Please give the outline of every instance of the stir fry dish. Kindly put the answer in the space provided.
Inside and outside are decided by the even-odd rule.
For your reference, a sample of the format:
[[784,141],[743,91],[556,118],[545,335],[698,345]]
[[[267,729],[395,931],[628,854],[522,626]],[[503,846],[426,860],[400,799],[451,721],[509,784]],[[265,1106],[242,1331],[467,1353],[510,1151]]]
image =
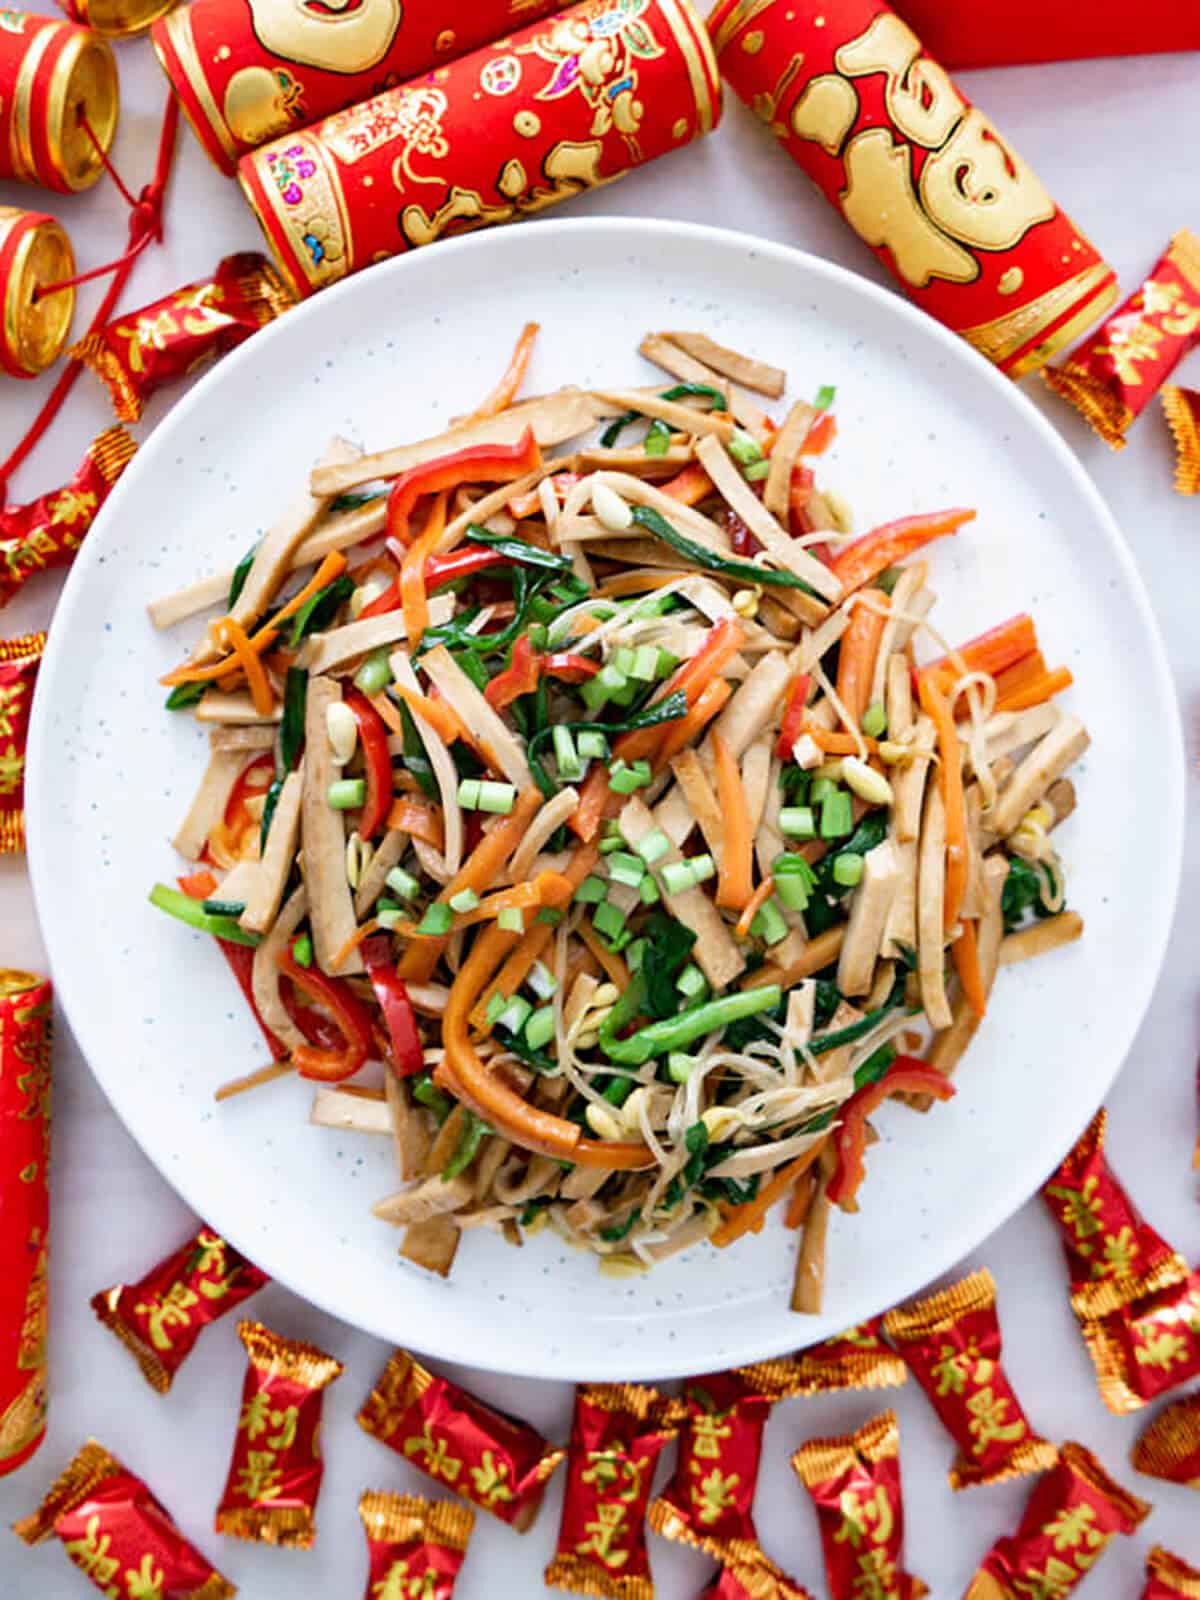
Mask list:
[[516,398],[538,333],[530,324],[495,392],[440,436],[371,454],[334,439],[300,492],[237,565],[149,607],[160,629],[214,611],[186,661],[164,677],[171,712],[190,712],[209,732],[209,765],[173,843],[188,870],[150,893],[154,906],[216,940],[255,1017],[272,1062],[216,1090],[220,1099],[292,1073],[314,1081],[313,1122],[392,1139],[401,1180],[374,1215],[403,1230],[401,1255],[445,1275],[466,1229],[491,1227],[515,1245],[543,1227],[598,1255],[607,1273],[638,1272],[691,1245],[730,1246],[779,1207],[798,1238],[794,1309],[819,1310],[829,1214],[856,1210],[879,1106],[894,1097],[916,1113],[953,1096],[952,1072],[985,1016],[998,968],[1078,938],[1053,834],[1076,804],[1067,770],[1088,747],[1085,727],[1057,703],[1072,674],[1046,664],[1032,617],[1021,614],[954,648],[934,624],[927,546],[970,533],[971,509],[912,514],[855,537],[844,501],[815,477],[837,430],[832,387],[771,416],[787,374],[691,331],[649,334],[639,351],[665,375],[649,385]]

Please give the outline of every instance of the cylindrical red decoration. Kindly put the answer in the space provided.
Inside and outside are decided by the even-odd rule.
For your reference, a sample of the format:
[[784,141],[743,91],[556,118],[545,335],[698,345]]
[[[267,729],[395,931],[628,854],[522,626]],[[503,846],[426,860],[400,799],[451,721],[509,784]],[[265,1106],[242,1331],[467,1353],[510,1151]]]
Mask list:
[[267,141],[310,124],[470,52],[558,9],[562,0],[476,0],[449,6],[442,0],[360,0],[336,7],[317,0],[282,6],[270,0],[192,0],[155,24],[152,36],[157,55],[203,147],[220,170],[232,175],[241,156]]
[[248,155],[239,164],[239,178],[283,274],[298,295],[306,295],[369,264],[454,234],[528,215],[602,184],[711,130],[720,115],[720,87],[708,36],[688,0],[589,0],[562,14]]
[[[48,1163],[50,1150],[51,1076],[51,985],[49,980],[23,971],[0,970],[0,1475],[16,1470],[36,1451],[44,1435],[46,1414],[47,1268],[49,1233]],[[3,722],[3,691],[0,687],[0,727]]]
[[414,1496],[367,1490],[360,1498],[359,1511],[368,1543],[369,1569],[364,1600],[404,1600],[411,1595],[423,1600],[450,1600],[474,1524],[474,1512],[468,1507],[448,1501],[433,1501]]
[[75,276],[75,260],[71,242],[61,224],[47,214],[0,206],[0,368],[13,377],[28,378],[36,376],[57,358],[68,336],[75,307],[74,286],[45,296],[40,293],[46,286]]
[[1125,0],[1090,0],[1082,27],[1076,0],[972,0],[969,6],[947,4],[945,0],[898,0],[897,9],[922,37],[930,51],[951,68],[960,69],[1200,49],[1200,10],[1175,0],[1142,0],[1134,7]]
[[115,62],[109,45],[95,33],[76,24],[13,10],[0,12],[0,175],[64,193],[86,189],[99,178],[103,163],[87,128],[105,153],[112,144],[118,117],[119,92]]
[[1200,1600],[1200,1571],[1161,1546],[1155,1546],[1147,1553],[1146,1566],[1147,1579],[1140,1600]]
[[128,37],[144,31],[175,4],[175,0],[57,0],[61,10],[72,20],[92,29],[97,33],[112,37]]
[[[35,686],[47,637],[44,631],[11,639],[0,639],[0,855],[20,852],[25,846],[24,781],[28,734]],[[0,543],[0,561],[4,554]],[[4,596],[0,586],[0,604]],[[0,581],[4,573],[0,566]]]
[[708,22],[722,73],[915,301],[1014,378],[1035,370],[1100,316],[1118,292],[1114,273],[984,115],[970,104],[904,21],[880,0],[722,0]]

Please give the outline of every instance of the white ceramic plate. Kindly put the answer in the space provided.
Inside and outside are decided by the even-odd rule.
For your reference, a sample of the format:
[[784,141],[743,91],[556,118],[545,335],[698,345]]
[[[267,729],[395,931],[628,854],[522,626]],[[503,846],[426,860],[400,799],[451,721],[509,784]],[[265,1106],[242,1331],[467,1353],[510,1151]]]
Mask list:
[[[30,760],[30,864],[57,990],[84,1054],[128,1128],[192,1207],[289,1288],[377,1335],[471,1364],[546,1378],[660,1378],[775,1354],[839,1331],[914,1291],[971,1249],[1034,1191],[1103,1097],[1136,1032],[1162,957],[1180,870],[1183,750],[1172,688],[1145,593],[1112,518],[1074,458],[1018,390],[931,320],[845,270],[785,248],[707,228],[620,220],[540,222],[449,243],[377,268],[301,306],[228,358],[178,405],[142,448],[79,555],[56,615],[37,696]],[[786,367],[799,394],[836,383],[839,438],[820,475],[851,498],[859,526],[960,502],[979,507],[979,520],[932,555],[938,625],[959,640],[1023,608],[1035,613],[1048,657],[1076,673],[1070,704],[1086,718],[1095,742],[1078,778],[1082,805],[1061,833],[1072,902],[1087,918],[1085,942],[1000,977],[991,1013],[960,1074],[958,1098],[926,1117],[887,1107],[857,1217],[834,1217],[823,1315],[799,1320],[786,1309],[795,1241],[776,1223],[720,1256],[703,1246],[634,1281],[600,1277],[593,1260],[541,1235],[517,1253],[493,1236],[468,1236],[446,1284],[397,1261],[395,1233],[369,1216],[370,1203],[395,1188],[389,1143],[308,1127],[309,1086],[289,1079],[216,1108],[211,1089],[263,1060],[262,1044],[217,951],[146,904],[148,887],[179,869],[169,841],[202,771],[206,740],[191,719],[165,714],[157,678],[180,658],[197,625],[158,635],[144,617],[147,600],[237,560],[336,430],[374,448],[433,432],[490,388],[526,318],[543,323],[529,393],[568,381],[614,385],[654,381],[634,347],[649,328],[697,327]]]

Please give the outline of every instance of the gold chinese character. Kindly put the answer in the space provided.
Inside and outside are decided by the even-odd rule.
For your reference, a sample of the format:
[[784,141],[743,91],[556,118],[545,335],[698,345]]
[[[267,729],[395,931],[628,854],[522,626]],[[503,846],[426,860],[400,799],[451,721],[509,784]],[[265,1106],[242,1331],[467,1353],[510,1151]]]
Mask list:
[[691,1485],[691,1499],[698,1508],[698,1520],[707,1527],[719,1521],[723,1513],[736,1503],[736,1488],[740,1481],[740,1474],[723,1475],[719,1468],[715,1467],[701,1479],[700,1483]]
[[278,1431],[268,1437],[266,1442],[275,1449],[288,1449],[295,1443],[298,1421],[298,1407],[292,1406],[283,1409],[275,1409],[270,1412],[270,1425]]
[[714,1414],[697,1414],[692,1418],[691,1429],[694,1455],[705,1459],[720,1459],[722,1441],[731,1436],[732,1428],[728,1421],[729,1412]]
[[928,215],[951,237],[981,250],[1000,251],[1014,247],[1034,225],[1053,219],[1057,206],[1031,168],[1001,140],[989,121],[976,109],[970,107],[945,145],[931,154],[922,166],[918,189]]
[[1148,1366],[1165,1371],[1176,1361],[1184,1359],[1187,1353],[1187,1341],[1180,1335],[1161,1328],[1157,1330],[1152,1329],[1144,1335],[1135,1352],[1136,1360],[1139,1365]]
[[426,1422],[420,1435],[410,1437],[404,1441],[403,1452],[406,1456],[421,1459],[424,1469],[429,1475],[442,1478],[449,1483],[454,1483],[458,1478],[462,1469],[462,1459],[451,1457],[446,1439],[434,1435],[431,1423]]
[[639,1497],[642,1486],[641,1481],[642,1463],[631,1460],[622,1449],[615,1447],[605,1451],[591,1451],[588,1455],[589,1464],[581,1474],[582,1482],[595,1484],[598,1489],[605,1490],[615,1487],[620,1482],[627,1486],[617,1494],[617,1498],[626,1504],[635,1502]]
[[125,1576],[129,1600],[163,1600],[163,1590],[164,1574],[163,1569],[154,1565],[151,1554],[147,1553],[143,1556],[139,1569],[126,1569]]
[[1023,1437],[1027,1429],[1022,1418],[1006,1424],[1005,1415],[1011,1402],[1006,1398],[994,1395],[990,1385],[985,1385],[966,1400],[966,1407],[973,1417],[968,1426],[969,1432],[977,1438],[972,1452],[981,1456],[991,1442],[1013,1442]]
[[862,1552],[857,1559],[858,1570],[852,1581],[852,1590],[857,1600],[895,1600],[898,1590],[896,1569],[886,1550],[881,1546]]
[[52,526],[70,526],[80,521],[90,522],[97,506],[97,495],[90,491],[82,491],[71,488],[64,488],[56,494],[50,504],[51,508],[50,522]]
[[1096,346],[1096,353],[1110,356],[1115,371],[1122,382],[1132,386],[1140,384],[1145,380],[1137,365],[1141,362],[1157,361],[1164,336],[1163,330],[1136,316],[1128,315],[1112,319],[1110,325],[1109,344]]
[[434,1600],[437,1590],[437,1575],[433,1569],[427,1567],[422,1573],[412,1572],[406,1559],[400,1558],[392,1564],[384,1578],[373,1585],[371,1591],[371,1600]]
[[609,1568],[620,1568],[630,1560],[630,1551],[614,1549],[614,1544],[629,1532],[625,1519],[625,1506],[618,1502],[602,1502],[597,1506],[595,1520],[585,1523],[585,1529],[590,1537],[575,1546],[578,1554],[594,1553]]
[[934,276],[952,282],[971,282],[979,275],[979,266],[972,255],[941,232],[923,209],[912,184],[910,148],[894,141],[889,130],[874,127],[856,134],[847,146],[844,158],[847,184],[839,199],[847,221],[869,245],[890,250],[898,273],[908,283],[923,288]]
[[1107,1539],[1103,1531],[1095,1526],[1096,1512],[1092,1505],[1081,1504],[1060,1510],[1044,1527],[1043,1532],[1052,1539],[1055,1551],[1061,1552],[1079,1547],[1092,1548],[1103,1545]]
[[884,1486],[880,1484],[869,1494],[864,1494],[861,1490],[847,1489],[839,1496],[839,1509],[842,1521],[834,1536],[836,1542],[849,1544],[856,1549],[866,1542],[884,1546],[891,1537],[894,1527],[893,1511]]
[[846,77],[858,77],[881,73],[886,75],[885,97],[889,115],[896,128],[907,138],[928,149],[937,149],[947,140],[967,107],[946,73],[935,61],[920,59],[921,45],[915,34],[893,13],[885,12],[876,17],[862,35],[839,48],[834,63]]
[[105,1534],[101,1537],[99,1533],[100,1520],[97,1514],[87,1520],[84,1538],[64,1541],[66,1551],[73,1561],[100,1587],[115,1600],[119,1590],[105,1587],[111,1584],[119,1568],[119,1559],[110,1555],[111,1535]]
[[1103,1248],[1103,1261],[1094,1264],[1094,1274],[1101,1277],[1106,1275],[1123,1276],[1131,1272],[1139,1252],[1138,1242],[1130,1227],[1126,1224],[1115,1234],[1110,1234],[1105,1237]]
[[1091,1174],[1079,1189],[1056,1185],[1047,1186],[1045,1193],[1061,1202],[1060,1215],[1063,1225],[1073,1234],[1075,1247],[1080,1254],[1089,1255],[1092,1247],[1084,1242],[1103,1229],[1098,1178]]
[[488,1506],[493,1506],[500,1501],[510,1501],[514,1498],[507,1481],[510,1472],[506,1462],[496,1462],[493,1450],[484,1450],[481,1465],[470,1469],[470,1474],[477,1497]]
[[252,1441],[264,1433],[270,1424],[271,1416],[269,1398],[265,1392],[260,1391],[251,1397],[242,1407],[238,1425],[238,1430],[245,1430]]
[[1039,1572],[1035,1567],[1025,1574],[1014,1576],[1013,1585],[1016,1592],[1033,1600],[1064,1600],[1078,1581],[1079,1573],[1075,1568],[1052,1556],[1048,1560],[1044,1569]]
[[281,1473],[276,1464],[275,1451],[248,1451],[246,1465],[238,1470],[235,1486],[237,1492],[254,1503],[271,1499],[277,1495],[281,1487]]
[[159,1299],[135,1304],[135,1311],[147,1318],[152,1343],[157,1350],[170,1350],[172,1342],[169,1329],[190,1327],[190,1308],[198,1303],[199,1296],[180,1281],[173,1283],[167,1293]]

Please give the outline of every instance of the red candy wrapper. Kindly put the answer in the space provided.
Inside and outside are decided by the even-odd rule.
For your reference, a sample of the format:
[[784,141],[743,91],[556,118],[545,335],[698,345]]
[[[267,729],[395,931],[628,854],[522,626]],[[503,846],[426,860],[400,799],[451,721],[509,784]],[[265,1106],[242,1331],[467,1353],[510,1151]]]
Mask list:
[[546,1483],[564,1457],[564,1450],[551,1446],[528,1425],[491,1408],[445,1378],[432,1374],[404,1350],[396,1351],[358,1415],[359,1424],[417,1468],[520,1532],[528,1530],[540,1507]]
[[[698,1600],[813,1600],[808,1591],[784,1574],[760,1553],[753,1563],[735,1563],[722,1569],[712,1584],[704,1590]],[[864,1591],[865,1600],[871,1591]]]
[[1113,449],[1124,448],[1126,431],[1180,361],[1200,340],[1200,238],[1185,229],[1176,234],[1144,283],[1065,362],[1042,373],[1047,386],[1070,401]]
[[312,0],[285,8],[260,0],[195,0],[155,24],[152,38],[161,63],[201,144],[222,172],[233,175],[239,157],[268,140],[310,124],[475,49],[557,9],[555,0],[475,0],[451,6],[443,0],[368,0],[362,4],[334,7]]
[[918,304],[1014,378],[1033,371],[1098,318],[1117,296],[1115,275],[985,116],[967,101],[909,27],[880,0],[832,0],[822,5],[790,5],[784,0],[722,0],[708,21],[722,74]]
[[97,1316],[133,1353],[145,1377],[158,1392],[165,1393],[205,1327],[236,1308],[270,1280],[218,1234],[202,1226],[200,1231],[133,1285],[117,1284],[96,1294],[90,1303]]
[[765,1426],[772,1401],[742,1373],[726,1372],[691,1380],[685,1388],[686,1412],[675,1473],[662,1495],[650,1505],[646,1519],[659,1535],[694,1545],[721,1560],[752,1563],[761,1552],[752,1514]]
[[434,1502],[414,1496],[368,1491],[360,1497],[359,1510],[368,1543],[369,1571],[364,1600],[404,1600],[411,1595],[423,1600],[450,1600],[474,1524],[474,1512],[465,1506],[446,1501]]
[[23,851],[25,842],[24,779],[29,725],[36,681],[47,637],[44,631],[7,640],[0,640],[0,855]]
[[1166,385],[1161,392],[1161,402],[1176,445],[1175,487],[1178,493],[1185,495],[1200,493],[1200,392],[1190,388]]
[[1156,1289],[1184,1281],[1188,1271],[1187,1262],[1145,1222],[1109,1166],[1104,1151],[1108,1115],[1102,1107],[1052,1177],[1041,1188],[1042,1197],[1061,1230],[1070,1273],[1072,1304],[1078,1316],[1096,1316],[1113,1311]]
[[1139,1472],[1200,1489],[1200,1393],[1194,1393],[1165,1407],[1141,1434],[1131,1454],[1132,1464]]
[[0,511],[0,606],[4,605],[35,572],[69,565],[118,478],[138,448],[122,427],[115,426],[102,432],[92,443],[72,482],[24,506],[8,506]]
[[1101,1395],[1109,1409],[1118,1415],[1130,1412],[1200,1374],[1200,1273],[1195,1273],[1183,1281],[1146,1296],[1131,1305],[1099,1317],[1079,1316],[1081,1331],[1095,1367]]
[[651,1389],[635,1385],[605,1384],[577,1387],[568,1458],[567,1479],[556,1553],[544,1574],[547,1585],[613,1600],[653,1600],[654,1589],[645,1537],[645,1514],[658,1457],[677,1431],[681,1408],[679,1402],[666,1399]]
[[1058,1459],[1054,1445],[1033,1433],[1000,1363],[1001,1347],[994,1279],[984,1269],[919,1302],[890,1311],[884,1319],[884,1329],[899,1349],[960,1451],[948,1475],[953,1489],[959,1490],[1049,1468]]
[[237,1591],[182,1534],[167,1511],[146,1486],[94,1440],[89,1440],[49,1491],[36,1512],[14,1525],[14,1531],[31,1546],[56,1533],[70,1558],[109,1600],[148,1600],[152,1595],[167,1600],[231,1600]]
[[242,1321],[237,1330],[249,1358],[230,1469],[214,1524],[219,1533],[281,1546],[309,1548],[315,1536],[315,1506],[323,1474],[319,1435],[325,1389],[343,1373],[342,1364],[309,1343],[286,1339],[256,1322]]
[[816,1505],[828,1581],[834,1600],[858,1600],[869,1595],[881,1600],[918,1600],[929,1591],[925,1583],[903,1570],[903,1516],[899,1452],[899,1431],[895,1412],[889,1411],[874,1418],[850,1436],[809,1440],[791,1458],[793,1468]]
[[1089,1572],[1115,1534],[1132,1534],[1152,1507],[1114,1482],[1093,1455],[1078,1443],[1068,1442],[1061,1447],[1057,1466],[1034,1486],[1016,1533],[998,1540],[988,1553],[964,1594],[963,1600],[1023,1600],[1039,1595],[1063,1600]]
[[1200,1572],[1161,1546],[1155,1546],[1148,1553],[1146,1563],[1147,1580],[1139,1600],[1200,1600]]
[[[15,1470],[33,1455],[44,1437],[47,1399],[46,1364],[48,1321],[47,1267],[49,1235],[48,1165],[50,1152],[52,990],[50,980],[16,970],[0,970],[0,1215],[4,1223],[0,1235],[0,1476]],[[3,718],[3,691],[0,687],[0,714]]]
[[882,1339],[882,1317],[876,1317],[839,1335],[787,1357],[738,1369],[740,1373],[773,1399],[857,1389],[871,1389],[902,1386],[907,1380],[908,1372],[905,1363]]
[[707,34],[687,0],[591,0],[542,23],[245,156],[238,175],[284,277],[300,297],[377,261],[479,227],[528,215],[618,177],[712,129],[720,114],[720,85]]
[[209,278],[188,285],[87,335],[68,354],[90,366],[108,387],[118,419],[131,423],[140,419],[147,399],[162,387],[191,374],[248,339],[260,327],[273,320],[294,302],[267,259],[252,252],[226,256]]

